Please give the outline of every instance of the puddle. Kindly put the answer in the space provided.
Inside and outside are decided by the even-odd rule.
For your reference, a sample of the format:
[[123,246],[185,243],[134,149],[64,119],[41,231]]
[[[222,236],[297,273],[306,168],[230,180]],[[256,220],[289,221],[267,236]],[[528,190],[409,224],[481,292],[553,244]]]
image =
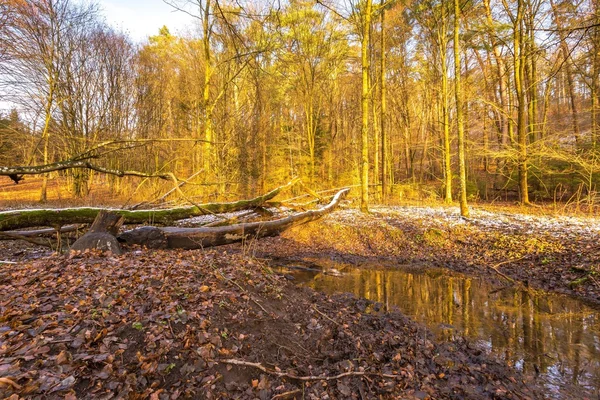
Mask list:
[[280,271],[292,275],[298,283],[329,294],[348,292],[360,297],[379,302],[387,309],[397,308],[406,315],[428,326],[436,335],[439,340],[451,340],[457,336],[465,336],[482,348],[528,375],[537,375],[539,381],[547,388],[549,397],[578,397],[571,390],[581,391],[598,396],[600,385],[600,318],[597,312],[583,303],[567,296],[544,293],[530,293],[513,289],[500,290],[482,280],[458,275],[437,269],[417,272],[399,269],[356,268],[337,264],[334,268],[319,268],[314,265],[308,267],[288,265]]

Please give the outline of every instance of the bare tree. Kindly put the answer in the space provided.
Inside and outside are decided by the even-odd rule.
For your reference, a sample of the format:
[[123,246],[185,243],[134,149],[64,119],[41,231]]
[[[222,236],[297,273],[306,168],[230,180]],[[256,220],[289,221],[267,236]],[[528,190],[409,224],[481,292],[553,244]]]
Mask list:
[[[40,128],[41,159],[44,164],[51,162],[50,148],[50,140],[53,122],[57,120],[58,104],[63,101],[58,92],[61,87],[61,81],[68,67],[68,60],[63,56],[65,52],[73,51],[79,38],[76,33],[89,24],[96,14],[96,8],[92,6],[77,6],[69,0],[35,0],[31,1],[13,1],[8,3],[8,12],[12,15],[1,32],[0,42],[5,50],[7,60],[3,65],[2,79],[8,80],[4,85],[10,88],[9,100],[21,105],[36,121],[39,115],[42,121]],[[44,177],[40,197],[41,202],[46,200],[47,174]]]

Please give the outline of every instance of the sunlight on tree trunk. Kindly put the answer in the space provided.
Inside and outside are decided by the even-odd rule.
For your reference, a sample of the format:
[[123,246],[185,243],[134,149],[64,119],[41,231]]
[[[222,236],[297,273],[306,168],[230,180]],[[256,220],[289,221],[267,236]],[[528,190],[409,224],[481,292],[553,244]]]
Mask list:
[[203,168],[210,173],[215,167],[213,162],[212,151],[213,147],[212,142],[214,140],[213,136],[212,117],[212,106],[210,96],[210,83],[213,72],[212,72],[211,35],[211,23],[210,19],[211,13],[211,0],[206,0],[203,11],[202,9],[199,12],[203,12],[202,25],[202,30],[203,34],[202,41],[202,45],[204,56],[204,80],[203,95],[204,117],[204,130],[203,159]]
[[[527,141],[528,143],[527,126],[526,99],[525,92],[525,65],[526,59],[523,34],[524,30],[524,19],[525,7],[524,0],[517,0],[517,7],[516,16],[513,17],[513,48],[514,66],[513,70],[517,107],[517,140],[518,160],[517,158],[519,187],[522,204],[529,205],[528,166]],[[508,10],[508,5],[504,5]]]
[[460,195],[459,199],[461,216],[465,217],[469,217],[469,211],[467,203],[467,192],[466,188],[467,184],[466,172],[465,149],[464,116],[461,81],[461,67],[460,44],[460,24],[461,12],[459,0],[454,0],[454,46],[455,84],[456,114],[456,119],[458,140],[459,173],[460,191]]
[[444,181],[444,203],[451,204],[453,200],[452,195],[452,164],[451,160],[452,156],[451,147],[450,124],[449,111],[449,99],[447,54],[447,48],[448,34],[447,30],[448,16],[448,6],[445,0],[441,4],[441,21],[438,30],[438,41],[440,48],[441,91],[441,97],[442,119],[441,121],[443,133]]
[[385,204],[388,194],[388,170],[387,165],[388,161],[387,150],[387,130],[386,126],[387,112],[387,100],[386,96],[387,86],[386,71],[387,73],[386,58],[386,37],[385,14],[385,0],[381,0],[380,8],[381,6],[381,35],[380,44],[381,48],[380,71],[380,86],[381,84],[380,93],[381,97],[380,100],[381,104],[380,117],[381,143],[381,201]]
[[369,179],[369,150],[368,146],[369,142],[369,101],[370,97],[369,76],[370,64],[369,59],[370,31],[372,15],[372,0],[365,0],[363,16],[361,51],[362,79],[361,110],[362,115],[361,134],[361,166],[360,170],[361,182],[361,198],[360,209],[364,212],[368,212],[369,202],[369,195],[368,191]]

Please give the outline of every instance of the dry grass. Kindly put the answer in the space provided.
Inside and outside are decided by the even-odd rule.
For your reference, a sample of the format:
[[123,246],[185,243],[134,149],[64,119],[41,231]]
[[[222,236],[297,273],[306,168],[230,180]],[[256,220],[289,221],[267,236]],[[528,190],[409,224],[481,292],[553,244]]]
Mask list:
[[[105,206],[122,207],[158,198],[172,188],[172,183],[158,180],[142,180],[131,178],[120,178],[120,186],[118,190],[112,189],[107,177],[96,177],[91,185],[89,194],[81,199],[74,195],[65,177],[55,177],[48,181],[47,206],[52,207],[83,206]],[[471,207],[499,213],[513,213],[552,216],[560,215],[579,216],[600,216],[600,205],[588,206],[584,204],[570,203],[541,203],[534,206],[523,206],[514,201],[510,202],[487,202],[480,201],[470,203]],[[0,177],[0,209],[15,208],[40,207],[39,199],[42,182],[41,177],[27,177],[16,185],[9,177]],[[386,205],[428,207],[448,207],[442,199],[433,195],[431,190],[420,191],[416,189],[411,193],[404,187],[402,193],[395,193],[386,200]],[[218,196],[215,192],[205,193],[193,193],[193,192],[207,189],[199,187],[188,187],[183,189],[186,195],[198,202],[229,201],[240,199],[230,192],[228,197]],[[359,192],[356,188],[350,194],[351,206],[359,207]],[[373,206],[380,203],[378,195],[374,190],[370,193]],[[175,195],[169,199],[181,203],[185,203]]]
[[[135,198],[129,199],[122,195],[115,194],[106,183],[100,181],[94,182],[88,195],[82,198],[76,197],[70,189],[67,180],[62,177],[48,179],[47,200],[46,205],[54,207],[96,205],[121,205],[128,201],[139,199]],[[9,179],[4,177],[0,177],[0,208],[28,207],[39,206],[39,201],[42,184],[42,179],[37,177],[28,177],[18,184],[16,184]]]

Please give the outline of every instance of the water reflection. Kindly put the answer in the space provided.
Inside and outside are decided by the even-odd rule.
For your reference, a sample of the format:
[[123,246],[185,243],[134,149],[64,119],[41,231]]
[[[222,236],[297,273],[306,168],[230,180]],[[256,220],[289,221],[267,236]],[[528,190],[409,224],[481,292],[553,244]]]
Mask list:
[[301,282],[317,290],[329,293],[349,292],[361,297],[382,303],[386,310],[396,306],[405,314],[420,322],[425,323],[440,339],[451,340],[457,335],[464,335],[525,373],[538,375],[550,392],[563,393],[574,385],[597,397],[600,386],[600,323],[596,312],[581,302],[566,296],[546,294],[538,294],[512,289],[499,290],[480,280],[461,276],[451,276],[442,269],[424,272],[410,272],[399,270],[341,267],[335,267],[343,272],[341,276],[334,276],[325,271],[289,270]]

